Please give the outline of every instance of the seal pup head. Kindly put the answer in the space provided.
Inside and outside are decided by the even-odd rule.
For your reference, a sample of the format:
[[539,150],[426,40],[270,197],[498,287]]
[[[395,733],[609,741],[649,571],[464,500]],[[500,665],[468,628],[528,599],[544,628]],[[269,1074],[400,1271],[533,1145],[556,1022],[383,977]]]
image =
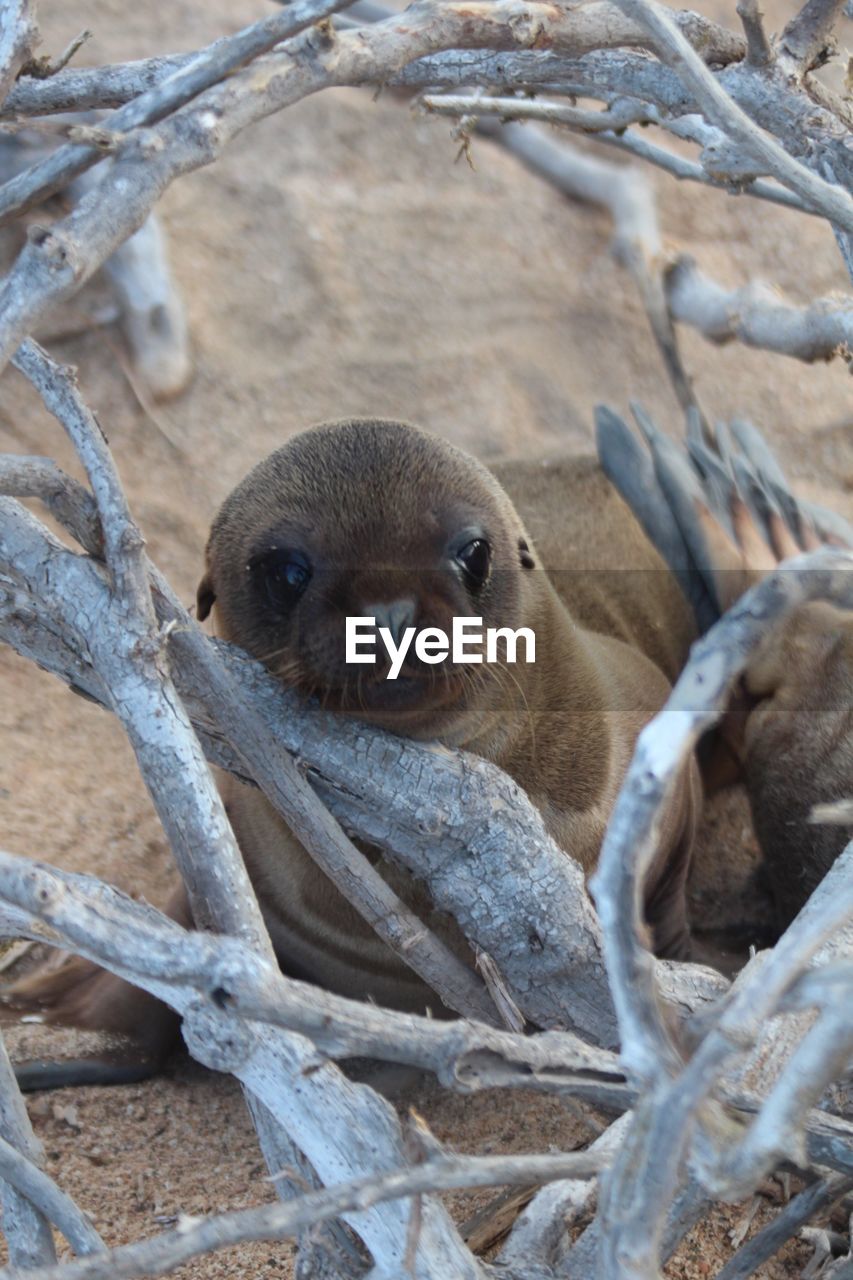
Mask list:
[[291,687],[319,698],[327,708],[379,724],[410,736],[470,740],[482,727],[482,718],[506,708],[518,675],[508,678],[502,664],[425,664],[410,647],[397,679],[387,679],[389,664],[378,636],[375,665],[346,663],[345,618],[373,617],[399,640],[405,628],[437,627],[450,636],[454,616],[482,618],[482,628],[530,626],[531,603],[543,574],[526,572],[536,565],[525,530],[508,497],[486,467],[449,443],[404,423],[376,420],[352,420],[318,426],[297,435],[255,467],[225,501],[213,524],[207,548],[207,570],[198,589],[198,617],[204,620],[214,606],[218,634],[246,649]]

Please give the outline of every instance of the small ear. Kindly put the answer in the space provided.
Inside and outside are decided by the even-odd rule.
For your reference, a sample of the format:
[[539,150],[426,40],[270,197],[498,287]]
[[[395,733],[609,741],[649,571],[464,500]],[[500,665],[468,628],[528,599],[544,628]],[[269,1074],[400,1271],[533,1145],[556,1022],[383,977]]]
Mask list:
[[197,606],[196,615],[199,621],[204,621],[209,615],[216,598],[216,594],[210,572],[208,571],[203,576],[198,586],[196,600]]

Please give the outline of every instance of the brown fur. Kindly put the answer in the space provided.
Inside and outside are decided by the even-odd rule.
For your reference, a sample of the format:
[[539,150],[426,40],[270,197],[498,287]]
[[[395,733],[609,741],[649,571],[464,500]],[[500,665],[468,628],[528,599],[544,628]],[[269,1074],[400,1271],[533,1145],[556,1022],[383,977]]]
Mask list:
[[[477,753],[508,771],[536,802],[554,839],[590,872],[596,863],[603,831],[640,729],[660,707],[695,635],[689,607],[632,515],[591,459],[504,463],[492,471],[435,436],[395,423],[362,421],[319,427],[296,437],[260,464],[227,499],[213,524],[198,598],[200,617],[213,608],[217,633],[245,648],[289,684],[320,697],[330,708],[415,738],[439,740]],[[436,1000],[371,931],[316,867],[262,794],[227,777],[221,782],[226,803],[284,970],[335,990],[404,1008],[421,1009]],[[482,616],[486,626],[532,627],[537,635],[536,663],[458,668],[405,665],[408,681],[388,682],[374,668],[345,669],[343,618],[404,597],[415,600],[416,626],[437,625],[448,631],[453,615]],[[692,766],[664,816],[660,854],[649,878],[646,911],[656,951],[682,957],[688,948],[684,887],[699,799],[697,773]],[[251,567],[272,546],[300,549],[312,563],[315,575],[299,603],[286,615],[269,607]],[[461,530],[479,532],[492,547],[491,576],[476,597],[467,590],[449,551]],[[71,1010],[67,990],[47,1016],[103,1026],[108,1009],[103,989]],[[430,905],[402,873],[383,866],[400,893],[429,913]],[[464,949],[450,921],[429,919]]]
[[824,603],[813,603],[798,610],[764,642],[750,666],[746,678],[747,693],[759,701],[747,719],[744,738],[746,777],[753,819],[777,905],[779,926],[783,928],[795,917],[853,834],[849,826],[810,823],[812,806],[853,796],[853,614]]
[[[853,613],[820,601],[802,606],[767,635],[750,662],[740,689],[732,699],[721,730],[738,761],[740,778],[745,780],[755,829],[763,854],[766,876],[776,902],[778,929],[787,929],[851,837],[853,826],[813,823],[810,817],[813,806],[847,798],[853,794]],[[820,535],[809,513],[798,510],[798,537],[794,537],[778,514],[771,512],[765,525],[741,498],[731,502],[734,543],[709,509],[697,503],[697,525],[703,534],[722,610],[731,606],[742,593],[788,557],[818,547],[822,541],[850,546],[830,529]]]

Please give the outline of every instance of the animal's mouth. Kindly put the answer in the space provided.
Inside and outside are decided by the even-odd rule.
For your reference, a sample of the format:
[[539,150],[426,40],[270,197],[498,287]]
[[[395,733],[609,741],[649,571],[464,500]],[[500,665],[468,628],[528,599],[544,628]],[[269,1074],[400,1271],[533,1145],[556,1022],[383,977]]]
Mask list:
[[438,678],[432,673],[422,675],[403,673],[393,680],[384,677],[349,681],[342,687],[328,690],[324,702],[328,708],[353,717],[378,721],[391,727],[398,725],[403,730],[407,721],[421,721],[458,704],[462,698],[464,686],[461,680],[451,674]]

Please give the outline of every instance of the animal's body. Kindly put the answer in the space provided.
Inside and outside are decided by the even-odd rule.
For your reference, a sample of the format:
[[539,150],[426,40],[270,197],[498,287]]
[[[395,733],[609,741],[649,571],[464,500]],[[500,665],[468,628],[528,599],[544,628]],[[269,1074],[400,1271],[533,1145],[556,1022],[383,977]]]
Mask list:
[[[510,772],[538,806],[555,841],[589,872],[595,867],[605,826],[640,729],[660,709],[696,635],[692,609],[633,515],[592,458],[508,461],[490,470],[435,436],[395,423],[360,421],[316,428],[294,438],[258,466],[227,499],[213,525],[197,601],[201,618],[212,611],[217,634],[242,646],[283,680],[337,710],[413,738],[436,740],[477,753]],[[429,991],[379,940],[318,869],[262,794],[226,776],[221,788],[284,971],[344,993],[411,1010],[438,1004]],[[486,626],[533,629],[536,637],[536,662],[460,668],[428,666],[409,655],[399,681],[385,680],[382,667],[354,669],[344,661],[345,616],[372,616],[397,637],[409,626],[449,629],[454,616],[480,616]],[[43,1008],[47,1020],[136,1031],[159,1053],[177,1024],[163,1006],[81,961],[64,972],[25,983],[18,996]],[[645,888],[650,943],[660,955],[685,957],[689,950],[684,888],[701,794],[697,771],[692,763],[664,813],[659,851]],[[386,867],[402,895],[429,913],[423,893]],[[464,952],[465,944],[449,921],[430,921]],[[186,919],[186,904],[178,893],[169,912]]]
[[[513,775],[539,807],[556,842],[590,871],[594,868],[607,820],[640,728],[659,710],[695,636],[693,617],[674,580],[593,459],[503,462],[491,470],[505,492],[489,486],[494,515],[477,502],[486,472],[431,436],[381,425],[369,458],[378,472],[362,492],[342,504],[332,561],[353,587],[345,611],[368,615],[376,600],[407,598],[421,571],[435,572],[439,561],[422,532],[437,501],[443,500],[439,477],[383,483],[383,459],[405,442],[413,454],[406,471],[416,477],[422,451],[435,455],[471,504],[463,522],[479,521],[495,542],[491,575],[499,577],[503,602],[463,595],[451,606],[501,625],[530,626],[536,635],[536,661],[477,674],[458,703],[439,710],[352,707],[354,713],[412,737],[434,738],[482,755]],[[283,968],[345,994],[412,1010],[436,1003],[418,979],[385,946],[330,884],[261,793],[225,776],[220,785]],[[251,506],[252,532],[245,529],[251,499],[244,493],[214,529],[209,554],[217,632],[261,657],[278,647],[249,602],[234,608],[224,561],[247,562],[251,543],[276,525],[268,500]],[[648,915],[657,952],[685,957],[688,943],[683,888],[700,796],[695,771],[675,798],[666,819],[661,856],[649,882]],[[405,546],[413,564],[402,580],[387,574],[360,587],[365,570],[363,532],[374,515],[382,529],[382,560],[393,562],[393,545]],[[422,912],[430,905],[402,874],[383,864],[396,889]],[[415,617],[425,623],[443,617],[444,603],[418,602]],[[266,472],[289,465],[288,447],[261,466]],[[320,435],[315,439],[337,455],[341,444]],[[489,520],[507,524],[500,538]],[[292,664],[294,652],[286,645],[284,659]],[[370,427],[356,428],[362,442]],[[524,569],[521,555],[536,566]]]

